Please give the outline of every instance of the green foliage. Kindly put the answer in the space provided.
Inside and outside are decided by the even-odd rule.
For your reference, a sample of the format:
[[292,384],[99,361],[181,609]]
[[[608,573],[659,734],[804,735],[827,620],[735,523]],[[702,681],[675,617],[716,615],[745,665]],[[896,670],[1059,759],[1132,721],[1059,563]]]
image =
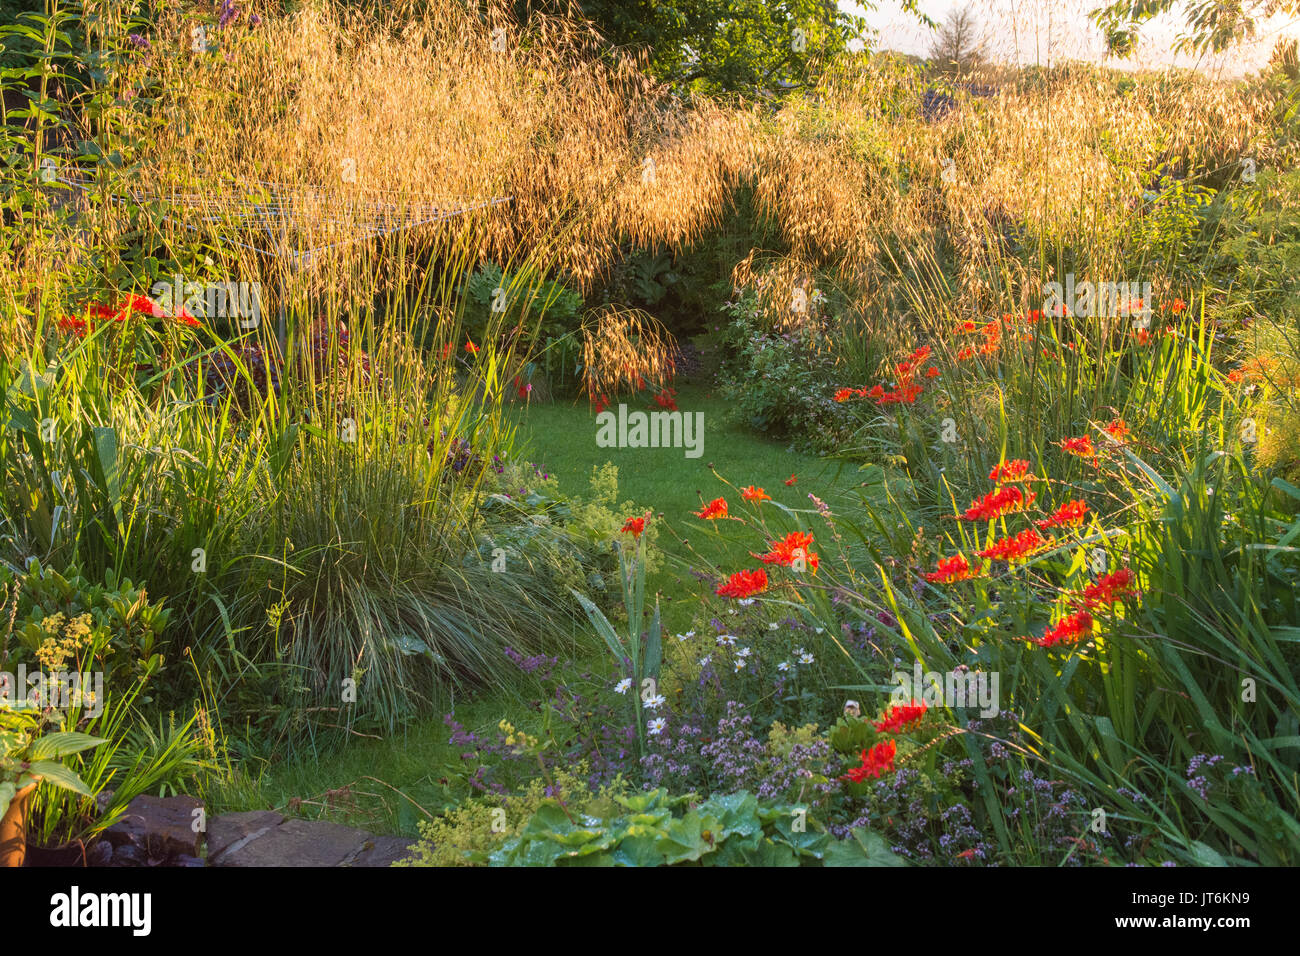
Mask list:
[[584,302],[581,295],[559,282],[536,276],[527,271],[506,274],[497,263],[488,262],[479,266],[464,282],[463,294],[466,298],[464,327],[471,340],[481,345],[490,328],[524,331],[527,340],[557,338],[577,329]]
[[750,793],[716,794],[696,804],[690,796],[672,797],[664,789],[614,796],[612,808],[589,806],[586,813],[576,814],[554,798],[544,802],[518,833],[488,857],[492,866],[898,866],[904,864],[877,834],[857,829],[850,840],[839,842],[817,826],[803,808],[761,802]]
[[772,438],[792,441],[797,446],[824,453],[838,449],[852,432],[851,414],[832,400],[838,375],[834,353],[818,330],[807,326],[785,333],[769,332],[767,322],[759,317],[756,304],[746,296],[729,310],[732,317],[725,340],[730,358],[720,374],[720,387],[736,419],[749,427]]
[[[165,671],[165,652],[169,643],[163,639],[170,613],[161,600],[151,601],[144,589],[135,587],[129,579],[118,582],[110,569],[103,585],[92,584],[73,570],[63,575],[32,562],[25,573],[16,575],[0,567],[0,593],[13,594],[12,637],[16,643],[0,645],[0,671],[13,671],[19,663],[31,670],[103,670],[106,689],[120,692]],[[54,656],[60,659],[58,666],[49,666]],[[146,695],[141,702],[153,700]]]
[[0,706],[0,816],[4,813],[17,792],[33,784],[44,782],[50,786],[85,796],[90,794],[86,784],[63,760],[88,749],[96,747],[105,742],[100,738],[73,731],[42,732],[42,722],[34,715],[16,712]]

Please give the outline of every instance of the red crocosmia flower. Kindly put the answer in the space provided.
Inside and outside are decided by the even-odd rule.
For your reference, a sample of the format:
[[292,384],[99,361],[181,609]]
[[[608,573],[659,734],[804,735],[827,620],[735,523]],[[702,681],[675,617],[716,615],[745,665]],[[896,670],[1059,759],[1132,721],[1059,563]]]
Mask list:
[[861,765],[848,771],[841,779],[857,783],[862,783],[869,779],[877,779],[884,773],[894,769],[897,746],[895,741],[889,740],[877,744],[870,749],[861,751]]
[[85,334],[88,329],[88,325],[87,321],[68,316],[63,316],[57,322],[58,328],[63,331],[80,336]]
[[1002,323],[1006,326],[1011,326],[1015,321],[1015,317],[1010,313],[1004,313],[1001,317]]
[[450,358],[454,350],[454,343],[448,342],[443,345],[439,352],[439,358],[442,360],[446,360]]
[[1034,478],[1028,474],[1029,462],[1025,460],[1018,460],[1004,461],[994,466],[989,475],[989,479],[999,484],[1011,482],[1018,482]]
[[1026,313],[1026,321],[1031,324],[1038,322],[1042,317],[1042,310],[1031,310]]
[[910,359],[914,364],[919,366],[928,358],[931,353],[931,346],[920,346],[911,354]]
[[923,573],[923,577],[929,582],[947,584],[980,576],[983,572],[982,566],[973,569],[964,555],[958,554],[947,558],[941,558],[937,563],[935,571]]
[[987,355],[991,354],[998,350],[999,346],[999,343],[997,339],[988,339],[979,349],[980,354]]
[[974,348],[970,347],[967,347],[960,350],[956,356],[959,361],[965,361],[973,358],[976,353]]
[[1046,648],[1061,644],[1073,644],[1078,642],[1082,637],[1091,633],[1094,625],[1094,618],[1086,611],[1080,611],[1063,618],[1054,625],[1048,628],[1042,637],[1034,641],[1038,646]]
[[925,373],[926,377],[931,378],[938,377],[940,373],[939,369],[935,366],[931,366],[927,368]]
[[750,571],[742,570],[731,575],[726,582],[718,587],[715,592],[718,596],[736,599],[744,599],[767,589],[768,581],[766,572],[761,569]]
[[973,333],[977,330],[977,326],[975,322],[971,320],[964,320],[957,327],[954,334],[962,334]]
[[728,504],[724,498],[720,497],[710,502],[699,512],[695,513],[696,517],[707,520],[716,520],[728,517]]
[[815,573],[819,566],[819,556],[811,550],[813,536],[811,532],[792,531],[783,539],[771,543],[768,552],[763,555],[754,555],[765,564],[776,564],[787,567],[793,567],[801,561],[803,566]]
[[1148,330],[1144,328],[1137,330],[1135,336],[1138,345],[1144,346],[1149,344],[1151,340],[1150,334]]
[[765,500],[771,500],[770,496],[761,488],[750,485],[742,490],[742,498],[747,501],[759,504]]
[[1025,493],[1013,485],[1008,485],[988,493],[976,501],[961,515],[961,519],[970,521],[985,520],[995,520],[1009,513],[1019,511],[1029,506],[1037,496],[1034,492]]
[[677,411],[678,407],[675,401],[675,390],[666,388],[654,396],[655,403],[661,408],[671,411]]
[[925,703],[917,704],[914,699],[909,705],[894,705],[881,721],[874,723],[875,730],[880,733],[895,734],[904,732],[920,722],[927,710]]
[[597,415],[605,411],[608,407],[608,399],[606,395],[602,394],[597,397],[595,405],[595,411]]
[[467,341],[465,347],[465,352],[472,354],[476,354],[480,351],[480,347],[471,341]]
[[1064,451],[1081,458],[1090,458],[1096,456],[1091,436],[1085,434],[1084,436],[1068,438],[1059,443]]
[[1243,371],[1240,369],[1234,369],[1227,376],[1228,381],[1232,383],[1237,384],[1243,381],[1244,375]]
[[1178,314],[1186,310],[1187,306],[1186,302],[1180,298],[1175,298],[1171,304],[1170,308],[1173,313]]
[[882,385],[877,384],[868,391],[867,396],[878,401],[884,396],[885,391]]
[[1038,528],[1045,530],[1055,527],[1063,527],[1079,525],[1084,519],[1088,509],[1086,503],[1081,500],[1067,502],[1062,505],[1049,517],[1035,522]]
[[1125,423],[1122,418],[1116,418],[1104,428],[1105,432],[1118,441],[1122,441],[1129,436],[1130,430]]
[[979,557],[984,558],[1012,562],[1023,559],[1049,545],[1050,541],[1042,537],[1036,530],[1028,528],[1013,536],[1008,536],[996,541],[986,549],[976,552]]
[[792,486],[797,482],[797,476],[793,474],[784,482],[787,487]]
[[833,400],[838,403],[842,403],[855,395],[855,390],[850,388],[840,388],[834,393]]
[[1111,605],[1126,597],[1135,596],[1137,592],[1132,587],[1136,580],[1134,572],[1127,568],[1122,568],[1112,573],[1101,575],[1096,583],[1085,587],[1076,596],[1076,603],[1081,603],[1088,608]]
[[644,516],[641,517],[634,517],[627,520],[621,529],[621,533],[631,533],[634,537],[639,538],[644,530],[646,520]]

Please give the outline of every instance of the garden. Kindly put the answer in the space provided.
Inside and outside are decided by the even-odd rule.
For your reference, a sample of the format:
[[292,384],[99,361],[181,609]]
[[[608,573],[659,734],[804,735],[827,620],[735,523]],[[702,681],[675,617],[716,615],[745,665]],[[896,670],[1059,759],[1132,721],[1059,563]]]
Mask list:
[[[889,52],[860,17],[832,4],[680,1],[637,15],[614,4],[318,0],[0,0],[0,863],[33,867],[525,866],[1250,867],[1300,864],[1300,63],[1293,38],[1244,76],[1066,60],[1014,65],[962,46],[954,24],[903,6],[940,39],[928,58]],[[1230,50],[1265,4],[1245,4],[1230,18],[1187,20],[1189,49]],[[1105,6],[1092,24],[1122,54],[1154,5]]]

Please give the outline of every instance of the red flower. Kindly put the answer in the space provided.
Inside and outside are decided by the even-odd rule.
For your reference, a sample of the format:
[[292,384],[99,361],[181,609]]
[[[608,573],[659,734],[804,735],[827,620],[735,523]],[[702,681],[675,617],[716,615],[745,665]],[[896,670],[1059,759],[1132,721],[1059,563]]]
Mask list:
[[989,479],[999,484],[1007,482],[1018,482],[1034,477],[1026,473],[1030,463],[1026,460],[1005,461],[994,466],[989,475]]
[[670,411],[677,411],[678,407],[675,401],[675,390],[666,388],[655,395],[654,400],[659,407]]
[[1108,425],[1104,429],[1111,437],[1119,441],[1123,441],[1130,434],[1130,430],[1126,425],[1122,418],[1116,418]]
[[603,393],[597,397],[595,405],[595,411],[598,415],[606,410],[608,406],[608,398]]
[[971,358],[976,354],[974,348],[968,347],[960,350],[956,356],[959,361],[965,361]]
[[1180,298],[1175,298],[1170,308],[1173,313],[1178,314],[1184,311],[1187,307],[1186,302]]
[[635,538],[639,538],[644,530],[646,518],[644,516],[640,517],[629,518],[625,523],[621,529],[621,533],[631,533]]
[[1085,434],[1084,436],[1068,438],[1059,443],[1063,450],[1073,455],[1084,458],[1090,458],[1096,456],[1091,436]]
[[764,489],[750,485],[742,490],[742,498],[747,501],[758,504],[765,500],[771,500],[770,496],[765,493]]
[[750,571],[742,570],[731,575],[727,582],[717,588],[715,592],[718,596],[739,599],[744,599],[761,592],[767,588],[768,582],[766,572],[761,569]]
[[449,342],[444,344],[439,353],[439,358],[442,360],[446,360],[450,358],[454,350],[454,342]]
[[1244,377],[1243,371],[1240,369],[1235,369],[1229,373],[1227,377],[1228,381],[1235,384],[1240,383]]
[[838,403],[842,403],[855,395],[855,391],[850,388],[840,388],[834,393],[833,400]]
[[785,481],[785,486],[793,486],[797,481],[797,476],[793,474]]
[[938,377],[940,373],[938,368],[934,366],[931,366],[926,369],[926,377],[931,378]]
[[1036,530],[1028,528],[1013,536],[1008,536],[996,541],[986,549],[976,552],[979,557],[1010,562],[1022,559],[1047,546],[1050,542],[1042,537]]
[[1110,605],[1124,597],[1132,596],[1137,593],[1132,587],[1135,581],[1135,574],[1129,568],[1123,568],[1112,573],[1101,576],[1095,584],[1086,586],[1076,597],[1085,607],[1092,608],[1103,605]]
[[972,569],[967,559],[960,554],[947,558],[941,558],[937,563],[935,571],[923,573],[923,577],[929,582],[947,584],[976,577],[983,573],[983,567]]
[[466,342],[465,348],[466,352],[472,354],[476,354],[480,351],[480,347],[471,341]]
[[1042,317],[1042,310],[1029,310],[1026,315],[1026,321],[1031,324],[1038,322]]
[[910,726],[919,723],[928,709],[924,703],[918,704],[913,700],[909,705],[894,705],[881,721],[874,723],[876,732],[894,734],[906,731]]
[[1061,643],[1074,644],[1082,637],[1092,632],[1094,621],[1091,615],[1086,611],[1080,611],[1062,619],[1047,629],[1042,638],[1037,639],[1034,643],[1041,647],[1047,648]]
[[869,751],[865,750],[861,751],[861,766],[851,769],[840,778],[856,783],[862,783],[869,779],[877,779],[883,773],[894,769],[897,746],[895,741],[889,740],[877,744]]
[[695,513],[696,517],[707,520],[715,520],[728,517],[728,505],[724,498],[720,497],[707,504],[700,512]]
[[1037,497],[1034,492],[1025,493],[1015,486],[1005,486],[987,494],[972,503],[970,507],[961,515],[961,519],[970,521],[983,520],[994,520],[1007,514],[1027,507]]
[[1067,502],[1060,506],[1049,518],[1036,521],[1037,527],[1044,530],[1055,527],[1063,527],[1077,525],[1083,521],[1088,509],[1086,503],[1081,500]]
[[801,561],[804,567],[809,568],[815,573],[819,566],[819,556],[811,550],[813,536],[811,532],[792,531],[784,539],[771,543],[767,553],[758,557],[763,563],[791,567]]
[[954,334],[963,334],[975,332],[977,327],[975,322],[970,320],[960,322],[955,331]]

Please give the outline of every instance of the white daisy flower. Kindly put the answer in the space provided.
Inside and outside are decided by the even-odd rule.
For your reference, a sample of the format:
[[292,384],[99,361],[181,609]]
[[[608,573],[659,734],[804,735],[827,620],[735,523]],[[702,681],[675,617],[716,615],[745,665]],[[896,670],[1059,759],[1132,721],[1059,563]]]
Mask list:
[[712,659],[712,655],[706,655],[699,660],[699,665],[702,667],[706,666],[710,663]]
[[733,635],[726,634],[722,635],[719,635],[716,642],[718,646],[733,646],[736,641],[736,637]]
[[744,668],[746,661],[742,658],[737,658],[734,663],[734,668],[736,672],[740,671]]
[[816,627],[815,629],[815,633],[820,634],[824,633],[824,628],[822,627]]
[[647,725],[647,730],[650,735],[658,735],[666,728],[666,719],[662,718],[656,718],[649,721]]
[[743,607],[747,607],[755,603],[755,598],[745,598],[738,601],[739,605]]
[[615,685],[614,691],[619,694],[623,694],[627,692],[631,685],[631,678],[624,678]]
[[814,656],[809,653],[803,653],[799,659],[799,663],[804,664],[810,664],[814,663]]
[[734,615],[738,613],[735,609],[732,608],[728,608],[726,612],[730,615]]
[[792,665],[789,661],[781,661],[777,666],[778,671],[784,672],[789,671]]
[[748,657],[752,654],[752,650],[748,647],[743,647],[737,651],[737,656],[743,659]]
[[676,635],[679,641],[686,641],[695,636],[695,630],[691,630],[682,634],[678,634]]
[[657,694],[644,700],[644,705],[646,709],[654,710],[666,703],[666,697],[662,695]]
[[768,629],[771,631],[777,631],[780,625],[776,622],[770,622],[768,625]]

